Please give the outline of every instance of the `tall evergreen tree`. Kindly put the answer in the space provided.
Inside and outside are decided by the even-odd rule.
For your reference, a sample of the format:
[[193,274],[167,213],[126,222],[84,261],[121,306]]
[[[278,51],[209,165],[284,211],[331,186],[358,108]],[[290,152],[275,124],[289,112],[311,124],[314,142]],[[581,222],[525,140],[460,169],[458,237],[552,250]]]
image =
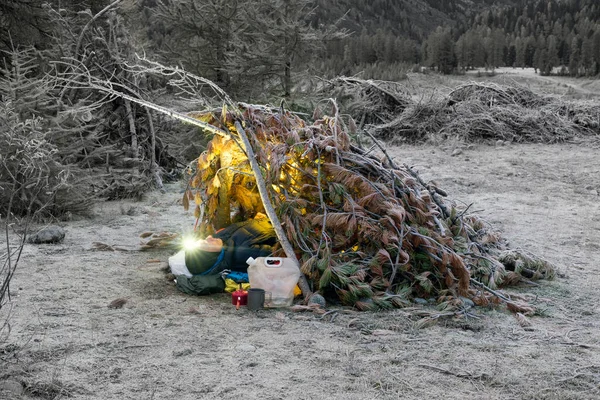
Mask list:
[[582,40],[581,47],[581,52],[580,67],[586,75],[590,75],[592,69],[593,59],[593,44],[592,40],[588,37],[587,37]]
[[582,42],[578,35],[574,35],[572,40],[571,47],[570,61],[569,62],[571,74],[573,76],[579,76],[582,74],[581,53],[581,46]]
[[427,55],[427,61],[429,65],[438,69],[438,71],[444,74],[451,74],[457,65],[454,49],[454,43],[451,30],[447,28],[438,27],[428,38],[426,43]]
[[499,29],[494,29],[491,33],[489,40],[488,58],[489,66],[493,68],[502,66],[504,65],[505,43],[505,39],[504,32]]
[[525,61],[526,45],[522,39],[523,38],[517,37],[515,41],[516,54],[515,57],[515,66],[518,67],[524,68],[525,66]]
[[316,29],[310,26],[310,0],[233,0],[164,0],[159,2],[154,18],[155,23],[148,32],[159,45],[159,49],[165,57],[180,60],[185,68],[215,81],[226,90],[238,95],[257,96],[267,91],[278,91],[288,97],[292,86],[293,70],[305,65],[308,57],[315,56],[325,47],[325,41],[343,37],[344,31],[336,31],[334,26],[324,29]]
[[560,60],[558,56],[558,52],[557,48],[558,46],[558,42],[556,36],[550,35],[546,41],[547,59],[547,63],[550,64],[551,68],[560,64]]
[[594,61],[593,66],[593,76],[600,74],[600,29],[596,29],[591,39],[592,41],[592,56]]

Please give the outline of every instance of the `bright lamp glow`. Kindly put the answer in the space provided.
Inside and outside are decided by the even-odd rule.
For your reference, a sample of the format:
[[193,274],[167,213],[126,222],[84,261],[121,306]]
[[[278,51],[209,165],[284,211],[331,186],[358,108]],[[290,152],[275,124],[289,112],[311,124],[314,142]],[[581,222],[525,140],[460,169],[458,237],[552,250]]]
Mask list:
[[195,238],[191,237],[188,237],[183,239],[183,246],[185,250],[193,250],[197,248],[198,246],[198,244]]

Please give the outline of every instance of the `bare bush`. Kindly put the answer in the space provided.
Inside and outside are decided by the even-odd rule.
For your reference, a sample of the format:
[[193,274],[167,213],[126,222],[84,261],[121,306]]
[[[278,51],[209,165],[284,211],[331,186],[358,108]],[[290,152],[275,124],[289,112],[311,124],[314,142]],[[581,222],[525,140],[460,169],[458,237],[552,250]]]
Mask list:
[[[96,199],[140,198],[149,188],[162,185],[161,174],[177,169],[177,162],[167,151],[165,142],[158,133],[164,126],[148,110],[128,101],[79,84],[88,79],[79,72],[83,70],[99,79],[109,82],[120,91],[136,98],[147,98],[152,91],[148,88],[159,79],[151,80],[130,70],[128,65],[135,60],[135,54],[123,20],[114,10],[119,1],[115,1],[94,15],[88,11],[76,13],[63,9],[58,10],[47,7],[46,12],[53,22],[51,34],[56,40],[42,51],[30,47],[4,52],[5,65],[0,67],[0,96],[11,104],[12,109],[21,121],[35,118],[39,130],[43,131],[45,141],[54,149],[53,156],[57,170],[54,175],[61,171],[68,171],[70,178],[55,194],[48,208],[54,217],[66,213],[87,213]],[[40,203],[45,204],[47,199],[40,199]]]
[[[47,214],[57,194],[69,180],[69,172],[55,160],[56,148],[46,141],[45,132],[41,130],[40,119],[35,117],[23,119],[16,113],[10,101],[0,102],[0,219],[3,230],[3,248],[0,252],[0,310],[10,298],[10,283],[19,262],[28,231],[29,223],[34,219]],[[3,327],[7,326],[8,319],[4,319]]]
[[69,173],[60,163],[55,160],[56,148],[45,139],[46,133],[41,128],[41,119],[36,117],[23,119],[18,116],[10,102],[1,102],[0,107],[0,168],[0,213],[5,217],[11,214],[18,216],[24,216],[43,213],[52,202],[58,191],[68,181]]
[[[592,102],[568,101],[558,97],[540,95],[522,87],[503,86],[494,84],[470,83],[458,87],[442,98],[433,97],[415,102],[405,95],[400,85],[395,87],[387,83],[353,78],[341,78],[330,82],[344,91],[344,109],[354,117],[365,122],[365,127],[379,138],[394,141],[420,142],[448,138],[456,138],[464,141],[501,140],[516,142],[533,142],[550,143],[563,142],[572,138],[599,135],[598,106]],[[378,96],[364,96],[373,92]]]

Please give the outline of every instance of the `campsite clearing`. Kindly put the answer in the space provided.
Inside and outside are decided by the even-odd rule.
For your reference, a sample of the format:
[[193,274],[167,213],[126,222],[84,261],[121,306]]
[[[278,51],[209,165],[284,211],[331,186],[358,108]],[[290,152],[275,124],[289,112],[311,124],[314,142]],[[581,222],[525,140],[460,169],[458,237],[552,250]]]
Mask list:
[[10,311],[10,336],[0,344],[0,398],[147,399],[236,399],[311,399],[438,398],[509,399],[516,398],[589,399],[600,397],[600,282],[598,261],[600,257],[600,168],[597,161],[598,143],[542,145],[528,144],[467,145],[447,143],[439,147],[430,145],[387,148],[396,161],[414,166],[425,180],[434,179],[454,200],[467,204],[506,236],[512,247],[521,247],[558,265],[558,279],[522,289],[540,312],[521,325],[512,313],[499,309],[476,309],[477,318],[455,319],[446,317],[429,304],[373,314],[330,305],[326,315],[277,309],[251,313],[243,308],[236,312],[228,294],[197,298],[179,293],[163,272],[169,252],[163,250],[137,251],[142,231],[191,231],[194,222],[193,213],[184,211],[180,201],[182,185],[170,183],[167,194],[149,193],[142,202],[119,201],[98,204],[94,218],[65,222],[66,238],[62,244],[27,245],[11,287],[12,303],[1,312]]

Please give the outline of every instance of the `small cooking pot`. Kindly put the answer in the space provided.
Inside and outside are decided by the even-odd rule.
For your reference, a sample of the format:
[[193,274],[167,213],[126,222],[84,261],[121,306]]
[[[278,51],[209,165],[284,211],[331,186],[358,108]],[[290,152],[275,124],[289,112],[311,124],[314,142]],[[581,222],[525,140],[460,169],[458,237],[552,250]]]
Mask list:
[[240,309],[238,308],[243,305],[243,306],[247,305],[248,293],[248,292],[241,289],[241,288],[231,293],[233,294],[232,295],[232,304],[236,306],[236,309]]

